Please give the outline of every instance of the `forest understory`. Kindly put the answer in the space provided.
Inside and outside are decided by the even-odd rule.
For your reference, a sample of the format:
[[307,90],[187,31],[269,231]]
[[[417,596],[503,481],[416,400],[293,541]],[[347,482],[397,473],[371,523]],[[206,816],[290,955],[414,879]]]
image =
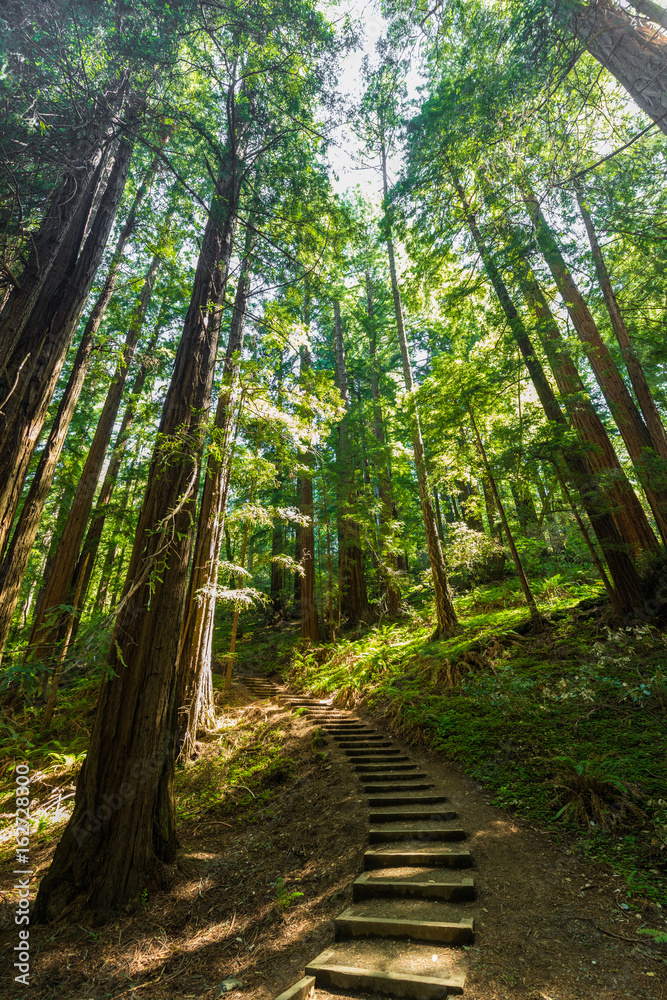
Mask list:
[[[255,1000],[270,1000],[302,975],[303,967],[333,939],[333,919],[351,900],[351,884],[361,869],[368,828],[362,794],[343,754],[330,745],[302,708],[290,711],[253,697],[242,683],[246,672],[290,684],[291,689],[327,695],[386,729],[431,776],[444,781],[453,805],[462,808],[472,832],[479,911],[465,995],[475,1000],[613,1000],[628,997],[662,1000],[667,989],[666,835],[660,746],[667,712],[667,691],[654,679],[665,659],[665,633],[641,624],[620,627],[600,597],[574,601],[562,587],[552,594],[553,620],[536,629],[511,588],[489,585],[476,591],[474,615],[455,638],[434,645],[428,603],[418,592],[403,618],[354,630],[331,643],[303,648],[297,624],[267,625],[260,615],[247,618],[239,638],[232,694],[222,694],[223,673],[215,674],[216,722],[197,742],[195,756],[176,773],[180,849],[175,863],[146,885],[138,905],[101,928],[81,902],[53,923],[33,929],[32,992],[36,998],[133,998],[216,998],[227,990]],[[14,716],[15,735],[32,767],[37,835],[33,858],[38,876],[47,869],[71,808],[76,776],[94,709],[94,686],[80,680],[64,691],[49,734],[38,733],[27,710]],[[216,634],[216,649],[226,649],[233,620],[223,613]],[[13,860],[6,830],[0,874],[8,885]],[[3,944],[14,937],[10,899],[3,905]],[[11,765],[3,765],[3,810],[11,805]],[[16,988],[3,989],[0,996],[15,1000]],[[590,793],[598,793],[601,812],[592,807]]]

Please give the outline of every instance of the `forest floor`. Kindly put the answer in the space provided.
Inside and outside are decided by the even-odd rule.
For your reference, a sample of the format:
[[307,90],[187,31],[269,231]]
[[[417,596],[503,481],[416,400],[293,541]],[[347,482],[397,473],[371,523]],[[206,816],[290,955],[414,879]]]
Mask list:
[[[180,853],[167,884],[147,886],[138,909],[98,928],[85,911],[67,913],[49,926],[30,926],[31,974],[29,990],[13,981],[10,958],[3,970],[0,991],[1,1000],[30,996],[34,1000],[99,1000],[215,998],[224,992],[224,981],[239,996],[262,1000],[275,997],[301,976],[304,965],[332,939],[332,919],[342,908],[361,863],[367,828],[363,801],[350,769],[316,742],[314,725],[286,710],[274,711],[235,681],[231,698],[222,708],[215,731],[197,744],[197,757],[176,775]],[[41,818],[32,837],[30,859],[36,876],[32,881],[33,896],[52,856],[67,815],[62,799],[72,794],[80,761],[73,755],[38,747],[31,755],[33,812]],[[14,761],[4,766],[0,874],[2,893],[0,945],[7,959],[16,943],[13,844],[9,841],[12,801],[6,793]],[[76,735],[62,710],[56,720],[59,745]],[[83,690],[76,705],[78,719],[91,716],[90,690]],[[56,819],[57,795],[61,796],[61,817]]]
[[[388,731],[447,792],[469,833],[478,897],[475,944],[469,950],[468,1000],[667,1000],[667,948],[644,931],[667,931],[662,820],[665,764],[664,634],[644,626],[616,626],[599,606],[577,608],[570,594],[551,607],[552,620],[542,632],[530,632],[520,606],[489,587],[453,641],[430,643],[431,624],[415,611],[407,621],[378,624],[304,652],[299,647],[297,628],[248,622],[239,645],[239,669],[270,676],[279,668],[301,690],[326,691]],[[339,753],[321,740],[304,713],[279,711],[253,697],[237,679],[230,701],[220,702],[217,727],[198,744],[196,759],[178,772],[176,789],[181,853],[166,883],[146,886],[138,908],[99,928],[85,911],[71,911],[49,926],[31,926],[31,998],[90,1000],[213,1000],[228,991],[249,1000],[271,1000],[303,974],[303,967],[333,940],[332,920],[351,900],[351,884],[361,869],[367,826],[366,806],[354,776]],[[86,683],[64,690],[50,734],[37,736],[36,716],[29,710],[1,720],[8,733],[0,741],[24,754],[31,767],[34,825],[31,848],[33,894],[65,824],[94,709],[95,685]],[[0,768],[0,877],[3,884],[0,937],[4,955],[10,955],[16,940],[10,835],[13,753]],[[612,828],[580,827],[572,811],[557,817],[562,802],[586,803],[587,792],[606,777]],[[0,999],[14,1000],[27,995],[6,966],[0,984]],[[221,624],[218,648],[225,647],[226,625]]]

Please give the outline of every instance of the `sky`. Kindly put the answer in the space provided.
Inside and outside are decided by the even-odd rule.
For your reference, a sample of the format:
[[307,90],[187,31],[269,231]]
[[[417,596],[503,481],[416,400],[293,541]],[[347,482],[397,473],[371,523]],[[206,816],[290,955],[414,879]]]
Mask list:
[[[387,23],[380,12],[379,4],[373,0],[349,0],[344,8],[323,4],[327,14],[333,20],[340,19],[343,13],[348,13],[351,20],[361,22],[363,33],[360,46],[344,57],[339,78],[339,92],[348,101],[357,101],[362,92],[361,66],[364,56],[374,57],[376,44],[386,31]],[[332,187],[339,195],[357,185],[361,187],[363,195],[379,205],[382,195],[382,185],[379,164],[362,157],[357,139],[349,124],[341,124],[332,131],[333,142],[329,149]],[[402,158],[400,153],[389,156],[389,180],[391,185],[400,171]],[[408,92],[411,97],[416,96],[419,74],[412,70],[407,81]]]

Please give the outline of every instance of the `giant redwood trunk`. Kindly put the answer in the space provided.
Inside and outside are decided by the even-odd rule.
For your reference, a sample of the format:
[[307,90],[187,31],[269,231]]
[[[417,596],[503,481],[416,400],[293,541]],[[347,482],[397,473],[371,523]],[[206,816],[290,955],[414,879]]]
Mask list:
[[75,257],[76,240],[66,241],[60,252],[70,258],[72,265],[66,280],[55,281],[59,271],[54,263],[47,281],[7,367],[11,383],[2,403],[2,420],[0,424],[0,551],[5,546],[10,526],[17,508],[30,461],[39,438],[61,369],[100,263],[125,185],[132,152],[132,142],[122,137],[99,205],[80,253]]
[[535,228],[536,239],[567,308],[578,336],[584,346],[589,362],[623,439],[654,516],[663,542],[667,542],[667,489],[660,471],[655,468],[655,455],[648,430],[635,403],[630,394],[600,333],[593,317],[563,257],[533,192],[527,188],[523,192],[524,203]]
[[401,597],[400,590],[396,582],[397,560],[395,551],[391,483],[386,445],[386,439],[380,387],[380,374],[377,355],[377,327],[373,299],[373,292],[370,274],[366,272],[365,278],[366,284],[367,313],[369,324],[369,350],[371,365],[371,390],[373,406],[373,435],[375,439],[378,494],[380,505],[380,528],[379,549],[380,569],[385,581],[385,597],[388,614],[396,614],[400,611]]
[[577,3],[573,15],[568,14],[569,24],[576,36],[593,56],[611,73],[615,76],[637,104],[663,131],[667,133],[667,37],[657,29],[657,24],[667,26],[667,12],[651,0],[631,0],[636,11],[650,19],[634,17],[613,0],[595,0],[588,3]]
[[31,656],[40,663],[50,664],[57,655],[60,661],[65,653],[67,638],[71,636],[73,612],[57,610],[62,606],[75,607],[81,600],[82,577],[74,581],[76,567],[102,469],[104,464],[131,364],[150,300],[160,259],[156,253],[149,266],[133,317],[129,325],[122,354],[111,382],[71,505],[39,612],[34,621],[30,638]]
[[[136,416],[137,406],[149,372],[153,352],[163,325],[164,316],[168,299],[164,299],[151,335],[142,353],[142,359],[130,392],[130,396],[124,411],[120,426],[112,448],[107,468],[79,556],[74,573],[71,589],[78,596],[76,608],[79,612],[84,606],[107,516],[125,454],[129,443],[131,430]],[[74,641],[81,618],[79,613],[74,621],[70,638],[70,643]]]
[[577,184],[575,189],[580,212],[587,231],[596,273],[610,318],[611,324],[622,354],[631,384],[638,402],[655,451],[662,461],[667,459],[667,435],[639,358],[634,350],[624,318],[619,305],[599,242],[592,218],[581,185]]
[[75,357],[70,376],[51,428],[10,543],[0,569],[0,659],[6,642],[32,547],[38,532],[40,521],[66,437],[92,357],[98,331],[105,312],[112,296],[125,247],[136,223],[138,211],[157,167],[157,156],[151,164],[139,188],[117,241],[104,285],[89,316]]
[[537,281],[524,260],[517,263],[517,276],[527,303],[535,315],[538,334],[543,344],[560,393],[580,443],[583,456],[592,473],[598,476],[600,487],[607,494],[607,502],[621,536],[635,554],[657,547],[658,543],[641,504],[621,465],[606,429],[589,397],[576,366],[563,341],[557,322]]
[[237,286],[223,371],[223,380],[215,415],[216,450],[209,456],[199,515],[193,564],[189,586],[185,625],[181,642],[178,695],[180,756],[186,759],[193,753],[198,727],[212,722],[214,717],[212,674],[212,651],[218,570],[223,539],[227,500],[231,478],[233,451],[232,439],[235,399],[238,383],[240,356],[243,346],[251,274],[246,253]]
[[107,660],[108,675],[100,690],[89,750],[78,779],[74,810],[39,890],[33,913],[38,920],[55,919],[69,902],[81,894],[100,920],[138,896],[157,867],[174,859],[176,844],[173,779],[177,728],[177,665],[194,531],[193,525],[206,418],[210,402],[217,350],[221,312],[240,183],[234,139],[223,161],[201,246],[192,294],[163,410],[119,611]]
[[[640,581],[628,545],[620,534],[609,507],[609,496],[583,456],[573,454],[570,448],[563,453],[573,484],[580,494],[594,531],[604,553],[614,584],[613,606],[620,613],[633,612],[641,606],[642,598]],[[521,353],[547,419],[565,429],[567,423],[531,342],[524,323],[513,302],[494,259],[485,242],[456,172],[450,168],[450,174],[461,203],[464,216],[481,257],[483,265],[500,303],[515,341]]]
[[340,575],[342,586],[341,600],[342,610],[350,623],[355,625],[361,621],[369,621],[370,615],[364,570],[360,528],[351,511],[353,496],[353,485],[354,473],[351,464],[349,414],[349,393],[340,308],[339,302],[334,299],[334,335],[336,383],[346,411],[339,426],[338,463],[340,468],[339,525],[339,542]]
[[[309,471],[299,478],[300,493],[299,508],[304,520],[297,532],[300,546],[299,561],[303,571],[300,583],[300,614],[302,639],[315,642],[319,641],[319,627],[315,589],[315,557],[313,475],[314,461],[311,451],[306,451],[302,458],[302,463]],[[311,366],[311,358],[309,348],[302,345],[300,352],[300,378],[302,385],[306,384]],[[308,291],[306,289],[306,300],[305,319],[308,326],[310,317]]]
[[[25,266],[18,276],[11,274],[11,286],[0,313],[0,372],[7,373],[10,360],[46,282],[62,277],[56,264],[56,274],[51,275],[51,269],[58,260],[63,264],[64,258],[60,252],[66,242],[78,237],[77,253],[83,231],[80,220],[88,218],[101,169],[106,158],[111,139],[108,118],[95,131],[91,130],[73,152],[57,186],[50,198],[37,231],[31,234]],[[110,105],[121,102],[126,81],[122,81],[119,95],[106,95]]]
[[93,338],[84,336],[78,348],[73,367],[46,442],[39,459],[37,467],[13,534],[0,567],[0,659],[6,643],[32,548],[37,536],[42,516],[51,488],[53,479],[90,362],[93,348]]
[[[413,375],[403,317],[402,303],[398,283],[393,242],[391,231],[388,226],[386,240],[396,324],[406,393],[407,413],[412,440],[415,466],[435,595],[437,625],[434,638],[448,638],[454,634],[458,624],[450,593],[445,563],[432,502],[429,477],[427,469],[419,415],[416,402]],[[387,205],[388,188],[385,150],[382,146],[382,166],[385,201]]]

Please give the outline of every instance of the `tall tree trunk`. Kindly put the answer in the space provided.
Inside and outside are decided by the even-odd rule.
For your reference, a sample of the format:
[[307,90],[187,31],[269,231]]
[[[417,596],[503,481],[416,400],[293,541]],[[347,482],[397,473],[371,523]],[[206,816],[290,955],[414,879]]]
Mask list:
[[[445,563],[436,523],[431,496],[429,478],[426,465],[420,421],[415,396],[415,389],[403,316],[402,305],[398,283],[391,226],[387,225],[386,242],[396,323],[407,399],[407,406],[421,506],[434,587],[437,624],[434,638],[448,638],[454,634],[458,624],[449,589]],[[388,208],[388,188],[385,146],[383,139],[381,152],[385,209]]]
[[[72,589],[80,595],[77,604],[79,610],[83,609],[103,532],[107,515],[130,438],[130,432],[133,425],[139,400],[149,373],[152,356],[169,306],[168,298],[164,298],[152,334],[145,348],[138,372],[133,383],[130,394],[110,456],[107,468],[74,572]],[[76,615],[69,642],[74,642],[80,621],[80,615]]]
[[380,530],[379,547],[380,569],[385,581],[387,612],[391,614],[398,614],[401,603],[401,593],[396,583],[397,562],[394,539],[391,481],[386,451],[387,446],[380,388],[380,374],[377,353],[377,323],[374,309],[372,284],[370,274],[366,271],[365,278],[366,284],[367,314],[369,322],[369,349],[371,365],[371,389],[373,405],[373,432],[376,444],[376,469],[380,509]]
[[341,491],[339,501],[340,518],[346,538],[346,545],[339,553],[342,563],[341,568],[342,592],[341,599],[342,609],[350,624],[356,625],[361,621],[369,621],[370,615],[364,570],[360,528],[351,511],[354,485],[354,471],[351,464],[349,413],[349,390],[339,301],[334,300],[334,336],[336,383],[345,408],[345,413],[339,425],[338,458]]
[[[10,526],[17,508],[30,461],[37,443],[60,372],[102,257],[113,221],[123,192],[132,154],[132,142],[122,137],[106,188],[82,249],[67,280],[50,289],[51,295],[42,294],[32,312],[26,328],[28,343],[20,339],[9,368],[17,373],[12,382],[12,392],[6,394],[2,406],[3,423],[0,432],[0,550],[4,549]],[[35,337],[39,338],[39,348],[35,348]]]
[[[0,371],[7,372],[12,355],[47,282],[56,285],[65,278],[70,251],[78,254],[102,169],[106,161],[113,134],[118,128],[118,116],[124,103],[128,80],[124,74],[116,91],[105,94],[105,103],[112,111],[112,121],[106,113],[98,127],[92,127],[72,155],[60,181],[50,198],[38,230],[31,237],[27,261],[18,278],[13,275],[9,295],[5,298],[0,315]],[[61,253],[66,243],[69,251]],[[3,388],[0,382],[0,394]]]
[[601,488],[607,493],[607,503],[622,537],[636,554],[657,547],[658,543],[641,504],[623,469],[604,425],[590,399],[573,360],[564,343],[558,325],[541,288],[525,261],[518,261],[516,270],[517,278],[527,303],[537,321],[537,332],[543,344],[567,411],[580,441],[584,458],[592,473],[599,477]]
[[[309,448],[302,457],[302,462],[309,471],[300,477],[300,512],[306,520],[300,527],[300,540],[301,548],[299,560],[303,571],[300,590],[301,622],[301,639],[317,642],[320,638],[315,588],[315,565],[314,508],[313,488],[314,458]],[[300,349],[300,381],[303,388],[308,385],[311,366],[310,348],[304,344]],[[304,311],[304,323],[309,330],[310,324],[310,292],[306,285]]]
[[[570,23],[575,35],[595,58],[620,82],[637,104],[663,131],[667,133],[667,37],[656,29],[656,25],[634,18],[613,0],[596,0],[592,3],[578,4]],[[664,9],[649,0],[632,0],[632,7],[664,27],[667,16]]]
[[270,579],[270,601],[275,615],[280,621],[285,617],[284,569],[274,560],[283,554],[283,524],[279,521],[275,521],[272,534]]
[[623,439],[654,516],[663,542],[667,542],[667,492],[660,474],[656,474],[651,438],[639,412],[625,384],[559,249],[557,242],[548,225],[534,193],[527,187],[523,192],[523,199],[535,230],[536,239],[567,308],[578,336],[585,348],[591,366]]
[[490,489],[494,499],[510,550],[524,596],[532,619],[534,623],[540,624],[542,620],[538,610],[516,547],[515,543],[488,459],[472,410],[469,406],[468,411],[478,451],[483,463]]
[[0,569],[0,660],[4,647],[31,549],[34,543],[43,511],[67,434],[90,363],[99,327],[112,296],[125,247],[135,227],[138,211],[152,181],[158,162],[157,156],[151,164],[136,194],[124,225],[118,237],[105,283],[90,314],[80,342],[69,379],[52,425],[9,547]]
[[597,277],[617,340],[638,402],[656,454],[663,460],[667,459],[667,435],[640,361],[635,352],[622,314],[616,296],[581,185],[577,184],[575,188],[579,209],[587,231]]
[[[106,551],[101,570],[99,583],[94,606],[96,611],[105,612],[109,598],[109,589],[116,570],[116,577],[119,573],[117,562],[123,550],[123,544],[118,535],[122,530],[122,524],[130,498],[130,481],[122,492],[117,514],[117,521]],[[83,599],[80,605],[83,606]]]
[[[570,476],[580,495],[606,559],[614,585],[614,607],[620,613],[633,612],[642,605],[641,584],[627,544],[620,534],[610,511],[608,495],[584,458],[567,450],[564,454]],[[524,324],[516,309],[494,259],[485,242],[455,171],[450,167],[450,175],[462,206],[465,219],[481,256],[483,265],[507,319],[510,330],[519,348],[541,404],[548,420],[562,427],[566,427],[566,421],[531,342]]]
[[214,426],[218,441],[218,451],[209,455],[203,493],[200,507],[193,565],[189,584],[185,624],[181,641],[178,696],[180,756],[187,760],[193,752],[198,727],[210,723],[214,717],[212,674],[212,650],[218,569],[224,531],[226,507],[230,483],[233,454],[232,434],[234,419],[234,406],[238,383],[240,356],[243,345],[251,277],[249,256],[252,244],[248,235],[242,267],[236,291],[229,336],[223,368],[223,381],[217,405]]
[[[231,687],[235,650],[240,613],[240,609],[237,604],[234,609],[231,634],[230,639],[230,647],[227,662],[224,685],[224,689],[225,695],[229,693]],[[250,527],[250,522],[248,518],[244,525],[244,533],[240,557],[238,565],[242,571],[245,569],[246,554]],[[244,575],[240,572],[237,579],[237,590],[242,590],[244,579]],[[251,489],[250,500],[251,504],[253,492]]]
[[[293,593],[292,616],[300,619],[301,613],[302,576],[300,572],[295,572],[293,584]],[[301,525],[298,521],[294,527],[294,562],[301,565],[302,544]],[[299,479],[297,479],[296,486],[295,506],[299,510],[301,502],[301,484]]]
[[113,431],[130,367],[149,304],[161,256],[156,254],[150,264],[136,308],[128,329],[122,355],[110,385],[73,500],[44,596],[39,616],[34,621],[31,635],[32,655],[38,662],[49,663],[54,659],[58,649],[58,663],[66,653],[66,635],[71,637],[73,616],[71,611],[61,612],[57,610],[60,606],[76,607],[75,595],[81,596],[83,577],[74,582],[75,571],[98,484]]
[[73,898],[85,893],[87,903],[102,919],[139,894],[151,870],[174,859],[176,844],[173,778],[177,734],[177,667],[194,533],[192,529],[206,423],[216,362],[221,312],[240,189],[239,151],[233,132],[222,165],[202,242],[192,294],[163,411],[121,603],[107,660],[108,678],[101,687],[89,749],[78,780],[73,813],[57,847],[51,866],[42,880],[33,911],[37,920],[54,919]]

